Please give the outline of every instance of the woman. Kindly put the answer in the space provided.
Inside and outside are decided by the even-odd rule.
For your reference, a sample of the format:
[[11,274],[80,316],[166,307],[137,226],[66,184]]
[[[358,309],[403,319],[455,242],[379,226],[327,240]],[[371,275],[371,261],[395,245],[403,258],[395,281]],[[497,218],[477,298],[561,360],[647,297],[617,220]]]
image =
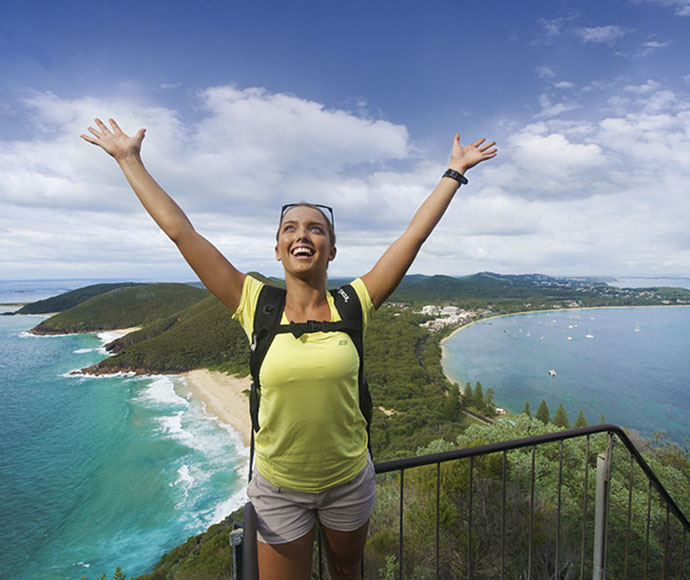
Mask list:
[[[374,500],[374,471],[367,449],[366,424],[357,405],[357,376],[353,348],[336,349],[347,341],[333,340],[335,333],[313,333],[297,338],[286,333],[275,338],[261,368],[262,397],[260,429],[256,441],[256,473],[247,491],[257,510],[259,538],[258,549],[260,578],[309,578],[315,521],[317,517],[326,539],[329,564],[333,578],[360,578],[359,570]],[[196,232],[183,211],[146,171],[139,154],[146,130],[141,129],[131,138],[110,118],[110,128],[98,118],[83,139],[102,148],[116,160],[138,198],[161,229],[168,235],[207,288],[229,309],[251,337],[253,315],[262,283],[236,269],[212,244]],[[285,206],[280,219],[275,252],[284,269],[287,292],[283,316],[283,322],[336,321],[340,318],[326,289],[328,265],[336,256],[333,218],[316,205],[303,203]],[[496,155],[495,142],[485,143],[484,138],[463,147],[456,133],[453,143],[448,170],[414,215],[407,229],[387,250],[371,270],[352,283],[362,306],[363,326],[399,284],[422,246],[451,202],[468,169]],[[327,393],[318,387],[328,385]]]

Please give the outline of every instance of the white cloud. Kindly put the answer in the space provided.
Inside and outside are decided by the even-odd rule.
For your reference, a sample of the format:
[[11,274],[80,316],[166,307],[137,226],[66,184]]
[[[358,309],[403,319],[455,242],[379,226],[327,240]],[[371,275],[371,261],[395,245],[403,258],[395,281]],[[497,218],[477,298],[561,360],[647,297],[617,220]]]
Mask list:
[[539,103],[542,110],[534,117],[539,118],[545,118],[556,117],[562,113],[578,109],[580,105],[563,101],[554,103],[548,94],[542,94],[539,98]]
[[574,83],[573,83],[569,81],[560,81],[555,83],[552,85],[556,88],[565,90],[566,89],[571,89],[575,87]]
[[675,14],[679,16],[690,16],[690,0],[634,0],[637,2],[644,2],[650,4],[655,4],[664,7],[669,8],[674,11]]
[[650,79],[641,85],[629,85],[624,87],[624,91],[636,94],[646,94],[657,91],[661,87],[660,83]]
[[[0,141],[0,267],[4,275],[24,278],[72,275],[192,279],[194,275],[141,208],[114,163],[101,151],[77,138],[95,115],[113,115],[127,131],[148,127],[143,156],[155,177],[184,207],[197,227],[242,269],[280,274],[272,252],[278,209],[283,202],[305,198],[335,205],[339,251],[330,275],[357,275],[367,270],[405,226],[418,205],[438,181],[446,159],[429,159],[415,151],[404,126],[359,116],[298,97],[254,89],[216,87],[199,92],[202,119],[189,122],[176,111],[148,102],[89,98],[70,100],[46,93],[30,97],[32,131],[24,141]],[[666,273],[690,270],[690,238],[686,226],[690,208],[690,117],[687,95],[671,92],[656,78],[637,83],[619,84],[618,109],[604,115],[545,97],[541,102],[544,111],[564,105],[573,107],[568,120],[545,115],[537,122],[520,125],[500,141],[498,158],[469,173],[470,186],[461,188],[440,225],[424,247],[411,272],[463,274],[483,270],[510,272],[541,271],[552,274],[645,273],[664,266]]]
[[642,44],[641,48],[637,51],[636,56],[639,57],[645,57],[654,52],[658,50],[663,49],[667,47],[671,44],[671,41],[666,41],[664,42],[651,40]]
[[604,44],[608,46],[613,46],[619,40],[633,31],[631,29],[617,25],[606,25],[608,26],[590,27],[579,28],[574,31],[585,44]]
[[555,77],[556,73],[554,69],[548,65],[538,65],[535,70],[536,74],[539,79],[550,79]]
[[559,17],[552,19],[539,19],[539,23],[541,27],[541,30],[538,37],[532,43],[536,45],[543,44],[552,44],[554,40],[563,34],[566,25],[573,17]]
[[[56,252],[74,256],[75,264],[108,262],[115,269],[128,267],[114,254],[131,257],[131,269],[141,260],[149,264],[142,269],[150,271],[152,263],[171,265],[169,259],[156,259],[156,246],[179,262],[179,256],[142,211],[113,160],[97,148],[78,139],[95,116],[113,116],[128,133],[144,126],[149,129],[142,149],[145,162],[154,175],[192,216],[196,227],[243,264],[257,257],[257,232],[266,232],[270,257],[277,212],[282,203],[306,198],[349,208],[347,201],[367,200],[375,181],[372,177],[389,161],[408,158],[408,136],[405,127],[385,121],[361,118],[340,110],[329,110],[321,104],[291,96],[254,89],[239,90],[232,87],[214,87],[200,93],[204,116],[198,123],[184,123],[173,110],[143,102],[90,98],[71,100],[47,93],[33,95],[26,103],[30,108],[33,130],[24,141],[0,141],[0,202],[5,210],[0,228],[7,232],[0,250],[3,273],[42,255],[41,262],[61,262]],[[340,184],[355,181],[349,174],[362,172],[361,191],[347,187],[343,198]],[[141,247],[151,248],[150,258],[142,258]],[[136,237],[129,231],[136,222]],[[340,212],[340,223],[348,212]]]

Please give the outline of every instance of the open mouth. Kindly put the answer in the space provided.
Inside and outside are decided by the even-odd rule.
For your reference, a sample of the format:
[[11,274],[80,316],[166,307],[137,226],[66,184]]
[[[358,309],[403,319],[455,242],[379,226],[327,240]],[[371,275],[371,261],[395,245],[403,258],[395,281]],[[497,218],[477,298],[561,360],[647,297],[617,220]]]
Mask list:
[[291,254],[296,257],[311,257],[315,253],[313,249],[307,246],[297,246],[291,250]]

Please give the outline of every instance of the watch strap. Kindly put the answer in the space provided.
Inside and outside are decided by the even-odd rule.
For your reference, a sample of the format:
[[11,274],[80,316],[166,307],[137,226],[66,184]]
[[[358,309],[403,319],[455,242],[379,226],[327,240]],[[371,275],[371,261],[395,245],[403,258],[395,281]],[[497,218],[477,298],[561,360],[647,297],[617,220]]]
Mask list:
[[459,183],[460,185],[464,185],[468,184],[468,179],[464,175],[459,172],[452,169],[448,169],[443,175],[443,177],[447,177],[453,179]]

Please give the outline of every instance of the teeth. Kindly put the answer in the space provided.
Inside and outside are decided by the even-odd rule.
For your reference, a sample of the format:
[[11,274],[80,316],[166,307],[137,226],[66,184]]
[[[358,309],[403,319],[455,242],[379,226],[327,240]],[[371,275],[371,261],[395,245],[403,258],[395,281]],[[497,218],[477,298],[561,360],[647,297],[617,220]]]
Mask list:
[[296,247],[292,252],[292,254],[296,256],[301,255],[310,256],[314,253],[312,249],[305,247]]

